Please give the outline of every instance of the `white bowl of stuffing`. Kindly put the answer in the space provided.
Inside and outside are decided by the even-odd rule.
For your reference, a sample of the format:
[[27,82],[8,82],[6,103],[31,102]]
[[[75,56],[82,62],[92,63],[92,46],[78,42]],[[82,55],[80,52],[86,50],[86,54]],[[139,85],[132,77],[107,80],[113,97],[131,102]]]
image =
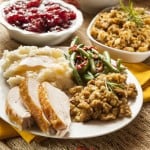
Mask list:
[[134,8],[131,2],[130,2],[129,6],[125,6],[122,2],[119,7],[115,7],[107,8],[98,13],[91,22],[87,30],[87,34],[92,43],[97,47],[99,51],[102,51],[107,50],[111,54],[112,58],[116,59],[119,58],[123,60],[125,62],[134,63],[138,63],[143,61],[147,58],[150,57],[150,37],[149,39],[150,33],[150,13],[143,8]]
[[74,6],[64,2],[60,0],[27,0],[19,0],[21,1],[14,0],[10,0],[12,1],[3,2],[0,6],[0,23],[5,26],[8,30],[11,38],[20,42],[24,44],[31,45],[40,45],[38,46],[47,45],[56,45],[61,43],[64,41],[82,25],[83,21],[83,17],[81,12],[75,7]]

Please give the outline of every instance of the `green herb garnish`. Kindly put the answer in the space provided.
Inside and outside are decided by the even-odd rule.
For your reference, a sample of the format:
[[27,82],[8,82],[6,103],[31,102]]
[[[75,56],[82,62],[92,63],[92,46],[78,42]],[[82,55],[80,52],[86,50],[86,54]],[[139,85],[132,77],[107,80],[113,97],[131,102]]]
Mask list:
[[135,10],[133,6],[133,2],[130,0],[129,1],[129,3],[127,7],[125,4],[121,1],[123,0],[119,0],[120,2],[120,6],[123,11],[127,13],[128,13],[128,19],[131,21],[135,22],[137,25],[139,27],[143,25],[143,22],[140,14]]
[[105,81],[105,85],[109,91],[113,92],[114,93],[115,93],[115,89],[119,88],[120,89],[124,90],[125,88],[124,84],[120,84],[106,80]]

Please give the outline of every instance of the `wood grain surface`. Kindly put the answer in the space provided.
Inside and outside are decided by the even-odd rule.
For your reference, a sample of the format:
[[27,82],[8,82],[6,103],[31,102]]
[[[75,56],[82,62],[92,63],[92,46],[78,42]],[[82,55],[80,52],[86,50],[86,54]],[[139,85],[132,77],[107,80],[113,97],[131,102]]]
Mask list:
[[[116,132],[100,137],[86,139],[74,140],[65,140],[45,138],[40,138],[28,144],[21,138],[20,137],[12,138],[0,141],[0,150],[149,150],[150,148],[150,103],[145,103],[142,108],[142,109],[140,113],[134,121],[124,128]],[[10,39],[7,31],[1,24],[0,27],[0,56],[2,56],[2,54],[5,49],[12,50],[18,47],[20,44]],[[74,35],[78,35],[81,39],[82,42],[88,45],[92,45],[91,44],[87,37],[86,32],[87,27],[93,16],[88,14],[84,14],[84,23],[80,29],[71,37],[65,42],[60,45],[62,45],[68,46],[71,40]],[[150,8],[150,0],[134,0],[135,4],[137,5],[144,6],[148,8]],[[83,147],[85,148],[87,149],[83,149]]]

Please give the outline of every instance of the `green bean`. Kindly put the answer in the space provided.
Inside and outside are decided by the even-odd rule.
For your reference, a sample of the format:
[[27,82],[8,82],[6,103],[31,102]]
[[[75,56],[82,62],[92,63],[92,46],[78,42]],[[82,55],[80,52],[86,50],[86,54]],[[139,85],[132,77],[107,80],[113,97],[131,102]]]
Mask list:
[[[77,69],[79,73],[80,74],[81,74],[85,73],[89,66],[89,61],[88,60],[84,60],[84,62],[82,62],[82,63],[86,64],[82,66],[81,70],[79,70]],[[83,64],[78,64],[81,65]],[[85,62],[86,62],[87,63],[85,63]]]
[[103,53],[106,55],[107,59],[106,61],[105,57],[93,48],[92,47],[92,52],[93,52],[99,56],[99,57],[103,62],[109,69],[110,71],[118,73],[120,71],[112,65],[110,61],[107,60],[111,59],[109,57],[111,56],[107,56],[110,54],[105,54],[109,52],[107,52]]
[[93,48],[91,49],[93,53],[97,54],[101,54],[95,49]]
[[71,47],[79,44],[79,37],[77,35],[72,41],[70,45]]
[[104,56],[99,55],[99,57],[103,62],[109,69],[111,72],[119,73],[119,70],[116,68],[109,62],[105,60]]
[[95,63],[93,58],[90,58],[90,66],[91,68],[90,69],[93,74],[97,73],[96,72],[96,68]]
[[117,59],[117,63],[116,64],[118,69],[120,70],[121,64],[121,59]]
[[[98,55],[99,59],[103,61],[103,63],[107,66],[110,71],[118,73],[120,71],[112,65],[110,61],[110,57],[108,52],[104,52],[105,56],[107,57],[104,57],[104,55],[100,54],[98,51],[93,48],[92,47],[92,52]],[[105,59],[106,58],[108,59]]]
[[93,52],[89,50],[86,52],[89,54],[90,58],[93,58],[94,56]]
[[88,51],[89,56],[90,68],[91,71],[94,75],[96,73],[96,69],[95,62],[93,58],[93,54],[92,53]]
[[89,60],[90,58],[89,54],[84,50],[82,48],[78,48],[79,52]]
[[105,65],[104,64],[103,72],[104,74],[108,74],[110,71],[110,69]]
[[80,48],[84,47],[84,44],[79,44],[77,47],[77,49]]
[[75,60],[76,54],[77,53],[73,52],[70,57],[70,63],[71,67],[73,70],[73,75],[77,83],[77,84],[82,85],[83,83],[81,78],[75,66]]
[[88,67],[91,66],[91,71],[94,72],[95,72],[96,68],[95,69],[94,65],[95,67],[94,60],[92,60],[88,52],[87,52],[81,48],[77,49],[79,50],[81,54],[87,58],[88,64],[87,65],[89,66],[86,66],[86,71]]
[[119,71],[121,72],[125,70],[126,68],[122,66],[121,62],[122,64],[122,60],[121,59],[117,59],[117,60],[116,64]]
[[105,54],[108,53],[108,52],[103,53],[106,55],[107,59],[107,61],[105,58],[102,54],[98,53],[99,52],[94,49],[92,49],[93,52],[99,56],[99,57],[103,62],[109,69],[109,70],[117,73],[120,71],[118,69],[113,66],[109,60],[110,59],[109,56],[110,58],[109,54]]
[[96,73],[94,76],[95,78],[99,76],[100,74],[101,73]]
[[89,55],[90,69],[93,74],[97,73],[96,72],[96,65],[94,59],[94,54],[92,53],[93,52],[88,50],[87,52]]
[[93,58],[93,54],[89,51],[86,52],[86,51],[80,48],[79,50],[83,55],[87,57],[88,60],[90,65],[90,69],[93,74],[96,72],[96,68],[95,63]]
[[88,71],[86,74],[84,74],[83,78],[87,81],[91,80],[95,78],[92,73]]
[[73,47],[77,44],[73,45],[72,43],[72,48],[71,46],[68,50],[69,54],[72,54],[73,51],[77,51],[79,47],[80,48],[84,47],[84,44],[80,44],[76,46],[78,47]]
[[[124,70],[124,68],[121,64],[121,60],[119,60],[116,62],[116,66],[113,66],[112,62],[111,64],[111,59],[109,53],[106,51],[103,52],[103,54],[101,54],[93,47],[87,47],[82,44],[79,43],[79,38],[76,36],[72,41],[70,46],[71,46],[69,50],[68,49],[69,53],[70,65],[73,70],[73,77],[77,84],[82,85],[88,81],[95,78],[102,72],[108,74],[106,73],[113,72],[118,73]],[[101,70],[99,69],[100,65],[102,65],[102,69]],[[112,84],[111,86],[117,86]],[[109,86],[110,86],[109,82],[108,85]],[[98,64],[99,63],[101,64]]]
[[106,51],[104,51],[103,54],[105,58],[105,60],[109,62],[110,63],[111,63],[111,59],[109,53]]

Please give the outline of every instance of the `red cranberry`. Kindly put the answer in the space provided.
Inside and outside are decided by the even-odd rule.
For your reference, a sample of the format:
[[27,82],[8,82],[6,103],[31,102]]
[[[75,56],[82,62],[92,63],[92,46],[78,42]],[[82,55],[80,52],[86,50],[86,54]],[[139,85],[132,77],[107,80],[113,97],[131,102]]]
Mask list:
[[53,13],[49,12],[44,14],[45,15],[45,19],[46,18],[49,20],[53,18],[54,18]]
[[60,5],[58,4],[53,4],[47,7],[47,11],[52,11],[53,10],[60,9]]
[[44,23],[42,19],[38,18],[38,19],[32,21],[31,24],[30,23],[26,29],[28,31],[37,32],[42,33],[44,30]]
[[50,28],[55,26],[54,18],[53,18],[49,20],[47,20],[47,24],[49,27]]
[[66,11],[64,10],[63,10],[59,12],[59,15],[65,22],[69,20],[69,17]]
[[12,24],[17,25],[15,26],[20,26],[24,23],[28,23],[28,18],[27,18],[22,15],[17,15],[19,14],[11,16],[10,16],[7,18],[9,23]]
[[32,13],[27,14],[30,15],[28,17],[30,21],[35,20],[38,18],[40,18],[40,15],[37,13],[32,14]]
[[76,18],[76,14],[74,12],[70,12],[69,15],[71,20],[74,20]]
[[37,13],[38,11],[39,10],[35,7],[32,7],[27,10],[32,13]]
[[42,0],[33,0],[27,3],[27,8],[36,7],[38,7],[41,3]]
[[63,20],[61,18],[57,17],[54,19],[54,23],[57,25],[61,25],[63,22]]
[[[76,14],[73,12],[57,3],[52,2],[48,2],[48,3],[43,0],[31,0],[26,2],[25,0],[23,1],[19,0],[21,1],[16,1],[16,3],[5,8],[4,9],[4,13],[6,14],[6,18],[9,23],[22,29],[29,31],[41,33],[43,32],[56,31],[61,31],[61,30],[69,28],[72,23],[71,19],[72,20],[74,20],[76,18]],[[45,8],[41,9],[43,10],[39,9],[39,8],[42,2],[43,2]]]

